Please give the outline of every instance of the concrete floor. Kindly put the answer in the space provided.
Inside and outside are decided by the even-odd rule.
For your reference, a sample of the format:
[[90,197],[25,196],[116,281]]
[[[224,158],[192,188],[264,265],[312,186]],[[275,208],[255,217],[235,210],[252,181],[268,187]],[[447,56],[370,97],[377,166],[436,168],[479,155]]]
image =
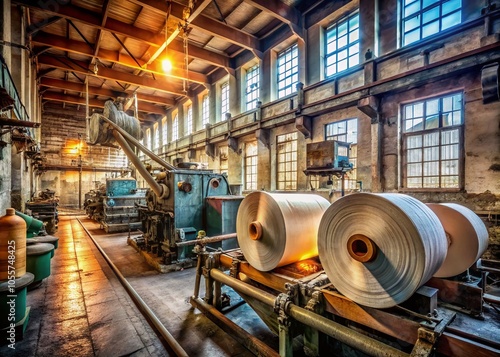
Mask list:
[[[166,356],[173,355],[166,344],[161,341],[141,314],[78,221],[75,216],[62,216],[58,228],[59,246],[51,263],[52,274],[38,287],[28,292],[27,305],[31,307],[30,320],[23,340],[16,341],[14,350],[5,345],[0,348],[0,356]],[[195,270],[189,269],[160,275],[146,263],[142,256],[126,243],[127,234],[107,234],[93,221],[80,217],[82,222],[120,271],[190,356],[252,356],[250,352],[226,334],[197,310],[191,307],[189,300],[194,288]],[[277,340],[249,307],[244,304],[227,314],[241,326],[277,348]],[[235,303],[240,297],[229,291]]]

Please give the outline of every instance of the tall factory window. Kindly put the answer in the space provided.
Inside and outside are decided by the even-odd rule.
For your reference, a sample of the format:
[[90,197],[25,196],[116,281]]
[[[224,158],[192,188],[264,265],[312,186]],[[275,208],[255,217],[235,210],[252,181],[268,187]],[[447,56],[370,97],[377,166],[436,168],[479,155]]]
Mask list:
[[257,152],[257,142],[245,143],[245,190],[257,190],[257,163],[258,159]]
[[172,141],[178,140],[178,114],[175,114],[174,119],[173,117],[172,128]]
[[401,22],[402,44],[404,46],[436,34],[449,28],[461,23],[461,12],[462,0],[457,0],[402,0],[401,13]]
[[297,190],[297,138],[298,140],[297,132],[277,136],[277,190]]
[[221,121],[225,121],[225,114],[229,112],[229,84],[230,83],[226,82],[221,86]]
[[463,164],[463,154],[460,149],[463,145],[463,93],[454,93],[443,96],[407,104],[402,107],[403,168],[403,188],[450,188],[457,189],[461,187],[460,170]]
[[359,14],[356,13],[343,20],[336,23],[327,28],[326,33],[326,41],[325,74],[327,78],[359,64]]
[[299,45],[295,44],[279,53],[277,57],[277,65],[278,77],[277,81],[278,93],[278,98],[284,97],[296,91],[296,85],[298,82],[298,46]]
[[[325,139],[328,140],[337,140],[335,141],[350,143],[349,161],[352,165],[352,170],[348,172],[345,178],[345,189],[356,189],[357,177],[357,133],[358,119],[354,118],[327,124],[325,127]],[[341,188],[341,180],[334,180],[333,188],[340,190]]]
[[210,104],[208,95],[204,95],[206,96],[203,96],[202,105],[202,123],[205,128],[205,125],[209,123],[210,108],[209,105]]
[[159,126],[158,122],[157,124],[156,122],[153,127],[154,138],[153,143],[153,150],[157,152],[159,152],[158,151],[160,147],[159,127]]
[[256,108],[259,97],[259,82],[260,72],[259,65],[257,64],[248,69],[246,75],[246,111],[251,110]]
[[168,139],[167,133],[168,135],[167,126],[167,117],[165,116],[162,120],[162,141],[163,145],[167,145]]
[[193,131],[193,120],[192,105],[189,105],[187,108],[186,128],[186,135],[190,135]]

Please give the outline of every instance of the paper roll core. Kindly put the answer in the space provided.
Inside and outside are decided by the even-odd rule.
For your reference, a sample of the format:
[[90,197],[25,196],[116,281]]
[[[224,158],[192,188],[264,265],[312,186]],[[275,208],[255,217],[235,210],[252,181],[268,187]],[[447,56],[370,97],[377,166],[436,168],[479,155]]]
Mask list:
[[375,257],[377,252],[377,248],[375,243],[369,238],[361,234],[355,234],[348,239],[347,244],[347,249],[350,256],[357,261],[364,263],[372,261]]
[[249,224],[249,237],[253,240],[260,240],[262,237],[262,224],[258,221],[254,221]]

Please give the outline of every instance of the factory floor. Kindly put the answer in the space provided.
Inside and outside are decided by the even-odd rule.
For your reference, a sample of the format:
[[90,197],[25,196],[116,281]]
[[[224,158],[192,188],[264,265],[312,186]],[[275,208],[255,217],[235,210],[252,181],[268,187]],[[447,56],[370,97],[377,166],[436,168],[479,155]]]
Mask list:
[[[0,356],[111,356],[169,356],[174,355],[167,344],[155,334],[154,330],[142,315],[96,247],[80,223],[84,225],[124,276],[159,319],[190,356],[252,356],[250,352],[226,334],[197,310],[190,305],[189,298],[193,292],[195,276],[194,268],[163,274],[158,273],[145,262],[144,258],[127,243],[127,233],[107,234],[94,222],[86,218],[74,216],[60,216],[59,228],[55,236],[59,237],[59,245],[51,262],[51,275],[37,287],[28,290],[27,304],[30,308],[30,318],[22,340],[18,339],[12,349],[6,344],[0,347]],[[276,347],[277,341],[274,337],[248,306],[244,304],[229,313],[238,324]]]

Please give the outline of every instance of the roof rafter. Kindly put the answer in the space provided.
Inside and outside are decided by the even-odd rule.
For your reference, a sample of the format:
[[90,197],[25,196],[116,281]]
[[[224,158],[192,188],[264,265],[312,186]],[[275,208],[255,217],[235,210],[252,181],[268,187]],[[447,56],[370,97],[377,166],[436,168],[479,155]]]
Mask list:
[[[169,77],[180,79],[185,79],[185,71],[174,67],[170,73],[165,73],[159,64],[155,62],[148,66],[147,63],[142,60],[136,59],[120,52],[100,49],[97,54],[98,59],[117,63],[132,68]],[[32,39],[32,43],[44,46],[48,46],[59,49],[61,50],[93,57],[94,52],[92,48],[85,46],[84,42],[73,40],[69,40],[64,37],[41,32]],[[197,72],[189,71],[189,81],[202,84],[208,83],[207,77],[203,74]]]
[[277,0],[243,0],[247,3],[269,14],[290,26],[292,32],[304,40],[303,28],[302,23],[302,14],[298,10],[293,7],[287,5],[281,1]]
[[56,57],[44,55],[38,57],[39,64],[64,70],[91,75],[106,79],[112,80],[142,87],[146,87],[163,92],[170,93],[175,95],[184,96],[185,94],[182,89],[182,86],[173,84],[164,78],[159,78],[156,80],[151,79],[153,78],[134,76],[136,75],[115,70],[102,66],[98,67],[98,75],[95,75],[94,72],[89,69],[89,63],[70,59],[63,57]]

